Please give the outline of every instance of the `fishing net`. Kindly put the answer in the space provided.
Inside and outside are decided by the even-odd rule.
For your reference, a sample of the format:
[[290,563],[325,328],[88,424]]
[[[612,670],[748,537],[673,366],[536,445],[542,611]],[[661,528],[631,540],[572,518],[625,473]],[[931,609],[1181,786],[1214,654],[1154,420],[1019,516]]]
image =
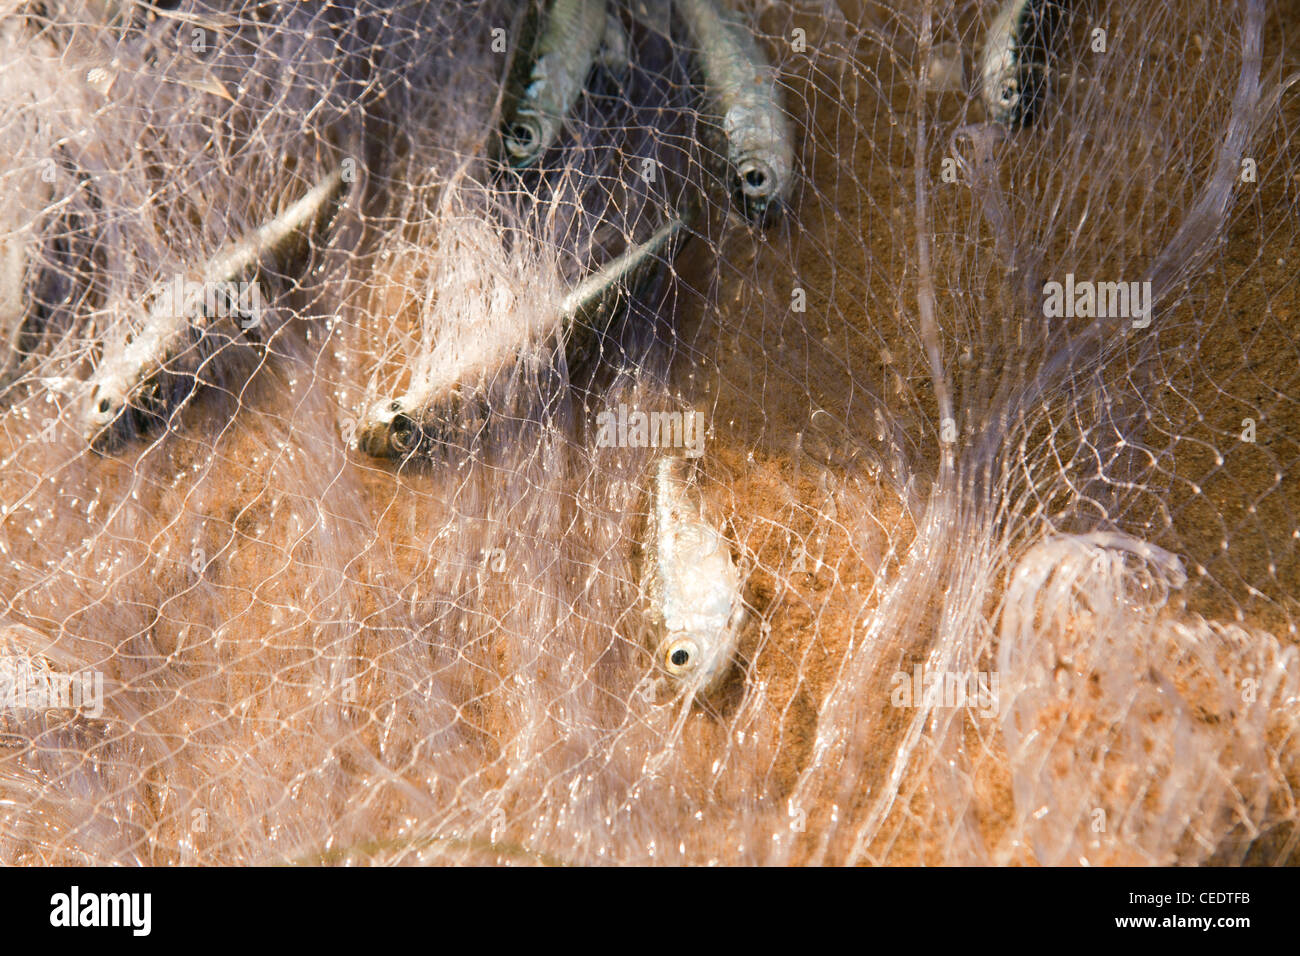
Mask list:
[[[1300,857],[1300,519],[1300,345],[1297,310],[1296,3],[1204,0],[1065,3],[1042,64],[1019,91],[1032,123],[996,122],[984,63],[1000,21],[993,1],[748,3],[729,7],[772,69],[794,152],[789,195],[757,217],[736,186],[703,46],[676,3],[611,0],[596,54],[555,138],[532,164],[511,166],[498,133],[516,113],[549,8],[503,1],[145,4],[137,2],[3,3],[0,89],[0,859],[7,863],[1279,863]],[[744,615],[733,660],[716,685],[677,692],[657,676],[640,568],[650,557],[648,479],[662,454],[688,458],[690,488],[742,571]],[[161,338],[157,291],[213,277],[321,188],[328,199],[258,266],[255,287],[226,288]],[[566,326],[572,290],[648,249],[646,278]],[[109,383],[140,355],[154,364],[117,413]],[[640,427],[652,412],[703,426],[669,435]]]

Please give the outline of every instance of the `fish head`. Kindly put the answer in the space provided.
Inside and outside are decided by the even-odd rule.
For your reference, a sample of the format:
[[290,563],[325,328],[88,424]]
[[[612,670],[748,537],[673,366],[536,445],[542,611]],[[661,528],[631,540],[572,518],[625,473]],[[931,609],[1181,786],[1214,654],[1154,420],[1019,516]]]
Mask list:
[[1045,91],[1047,72],[1045,65],[1021,53],[1012,42],[1003,42],[992,47],[986,56],[981,81],[981,95],[992,122],[1011,127],[1022,127],[1032,124]]
[[128,400],[126,389],[120,387],[119,383],[110,379],[95,384],[92,386],[83,417],[83,432],[87,441],[93,445],[105,442],[125,414]]
[[163,418],[164,403],[159,383],[151,379],[134,384],[120,375],[105,375],[92,381],[82,416],[83,436],[93,449],[99,452],[114,447],[136,432],[145,430],[149,424]]
[[729,145],[727,159],[730,166],[730,186],[733,198],[741,208],[749,221],[766,227],[778,218],[793,180],[794,168],[793,140],[788,120],[779,110],[737,107],[730,110],[723,120],[723,130]]
[[400,397],[384,399],[371,406],[357,428],[353,445],[357,450],[377,458],[401,459],[428,454],[440,446],[466,447],[485,426],[491,411],[485,395],[479,390],[455,384],[440,384],[430,387],[426,385],[415,387]]
[[697,693],[707,693],[717,688],[729,670],[739,635],[745,620],[744,606],[738,604],[731,612],[723,627],[688,628],[666,632],[655,650],[656,665],[668,678],[672,686],[679,689],[688,689]]
[[781,197],[783,191],[780,176],[770,163],[760,157],[750,156],[744,158],[736,165],[734,199],[742,208],[746,219],[765,228],[779,220],[784,204]]
[[992,77],[991,84],[986,92],[985,101],[993,121],[1005,125],[1015,125],[1019,120],[1022,93],[1019,73],[1014,69]]
[[403,458],[412,453],[419,443],[421,433],[415,410],[405,398],[391,398],[375,403],[365,415],[356,433],[355,444],[357,450],[376,458]]

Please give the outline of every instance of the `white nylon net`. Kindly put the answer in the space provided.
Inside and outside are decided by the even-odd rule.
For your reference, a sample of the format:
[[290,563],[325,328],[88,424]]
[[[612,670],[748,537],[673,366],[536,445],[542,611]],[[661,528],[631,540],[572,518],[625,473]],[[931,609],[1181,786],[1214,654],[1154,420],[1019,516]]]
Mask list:
[[[729,2],[775,71],[795,150],[790,198],[764,229],[744,219],[683,4],[610,0],[614,20],[555,141],[529,169],[503,169],[499,137],[546,9],[508,1],[292,3],[7,2],[0,21],[0,861],[7,863],[1271,863],[1300,860],[1300,518],[1300,335],[1296,328],[1300,99],[1291,88],[1298,3],[1076,0],[1058,29],[1033,125],[993,125],[979,79],[997,2]],[[647,551],[647,478],[663,449],[601,436],[600,420],[675,410],[705,423],[693,484],[743,572],[746,615],[733,662],[707,693],[656,688],[640,573]],[[222,278],[208,266],[332,181],[328,203],[258,270],[252,305],[240,285],[162,337],[154,293]],[[556,336],[568,289],[648,240],[679,214],[691,238],[653,252],[661,271],[570,342]],[[1048,283],[1078,295],[1083,283],[1149,283],[1150,314],[1110,299],[1110,315],[1049,314]],[[134,382],[118,415],[110,385]]]

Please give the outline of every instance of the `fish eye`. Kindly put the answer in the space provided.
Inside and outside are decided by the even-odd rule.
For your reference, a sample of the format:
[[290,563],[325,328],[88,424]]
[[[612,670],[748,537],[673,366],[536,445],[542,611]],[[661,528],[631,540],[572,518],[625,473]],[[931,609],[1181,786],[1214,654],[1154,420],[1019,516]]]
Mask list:
[[699,654],[699,647],[693,639],[687,638],[681,638],[671,643],[665,652],[664,663],[669,673],[675,676],[680,676],[694,668]]
[[520,156],[526,156],[532,154],[537,148],[540,138],[539,132],[532,124],[524,122],[516,122],[511,124],[508,131],[509,141],[508,146],[511,152]]
[[1018,98],[1017,85],[1013,82],[1007,82],[1002,87],[999,96],[999,102],[1008,106],[1014,105]]
[[110,411],[111,405],[111,401],[106,397],[100,399],[98,405],[98,409],[101,414],[106,414]]
[[416,441],[417,430],[413,421],[408,415],[398,415],[393,420],[390,427],[390,436],[393,447],[398,451],[404,453],[408,452],[413,448]]
[[402,404],[400,400],[393,400],[389,406],[389,410],[396,413],[401,411]]
[[753,198],[766,198],[773,190],[773,177],[769,168],[763,163],[753,160],[748,160],[739,167],[738,171],[742,195]]

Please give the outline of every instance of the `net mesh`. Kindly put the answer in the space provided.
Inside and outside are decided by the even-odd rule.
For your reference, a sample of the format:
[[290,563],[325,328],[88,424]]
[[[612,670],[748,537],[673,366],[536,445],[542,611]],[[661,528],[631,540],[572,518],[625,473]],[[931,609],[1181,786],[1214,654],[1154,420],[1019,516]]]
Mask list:
[[[1300,340],[1295,329],[1300,100],[1293,94],[1295,2],[1064,3],[1032,125],[995,123],[984,69],[1001,5],[987,1],[745,3],[728,7],[774,70],[796,157],[785,207],[758,224],[735,190],[706,55],[681,3],[611,0],[597,56],[554,141],[529,168],[509,168],[498,132],[517,108],[548,7],[509,2],[0,3],[0,333],[0,860],[6,863],[1278,863],[1300,859],[1300,520]],[[691,458],[691,486],[743,572],[745,617],[733,661],[716,686],[677,693],[656,678],[644,593],[649,475],[663,453]],[[236,276],[220,268],[331,181],[329,202],[257,263],[253,307],[190,309],[173,335],[158,337],[157,290]],[[565,324],[569,290],[645,248],[652,269],[614,304]],[[653,412],[699,416],[701,444],[667,449],[600,423]],[[149,369],[105,432],[87,426],[127,366]],[[652,245],[677,215],[686,240]]]

